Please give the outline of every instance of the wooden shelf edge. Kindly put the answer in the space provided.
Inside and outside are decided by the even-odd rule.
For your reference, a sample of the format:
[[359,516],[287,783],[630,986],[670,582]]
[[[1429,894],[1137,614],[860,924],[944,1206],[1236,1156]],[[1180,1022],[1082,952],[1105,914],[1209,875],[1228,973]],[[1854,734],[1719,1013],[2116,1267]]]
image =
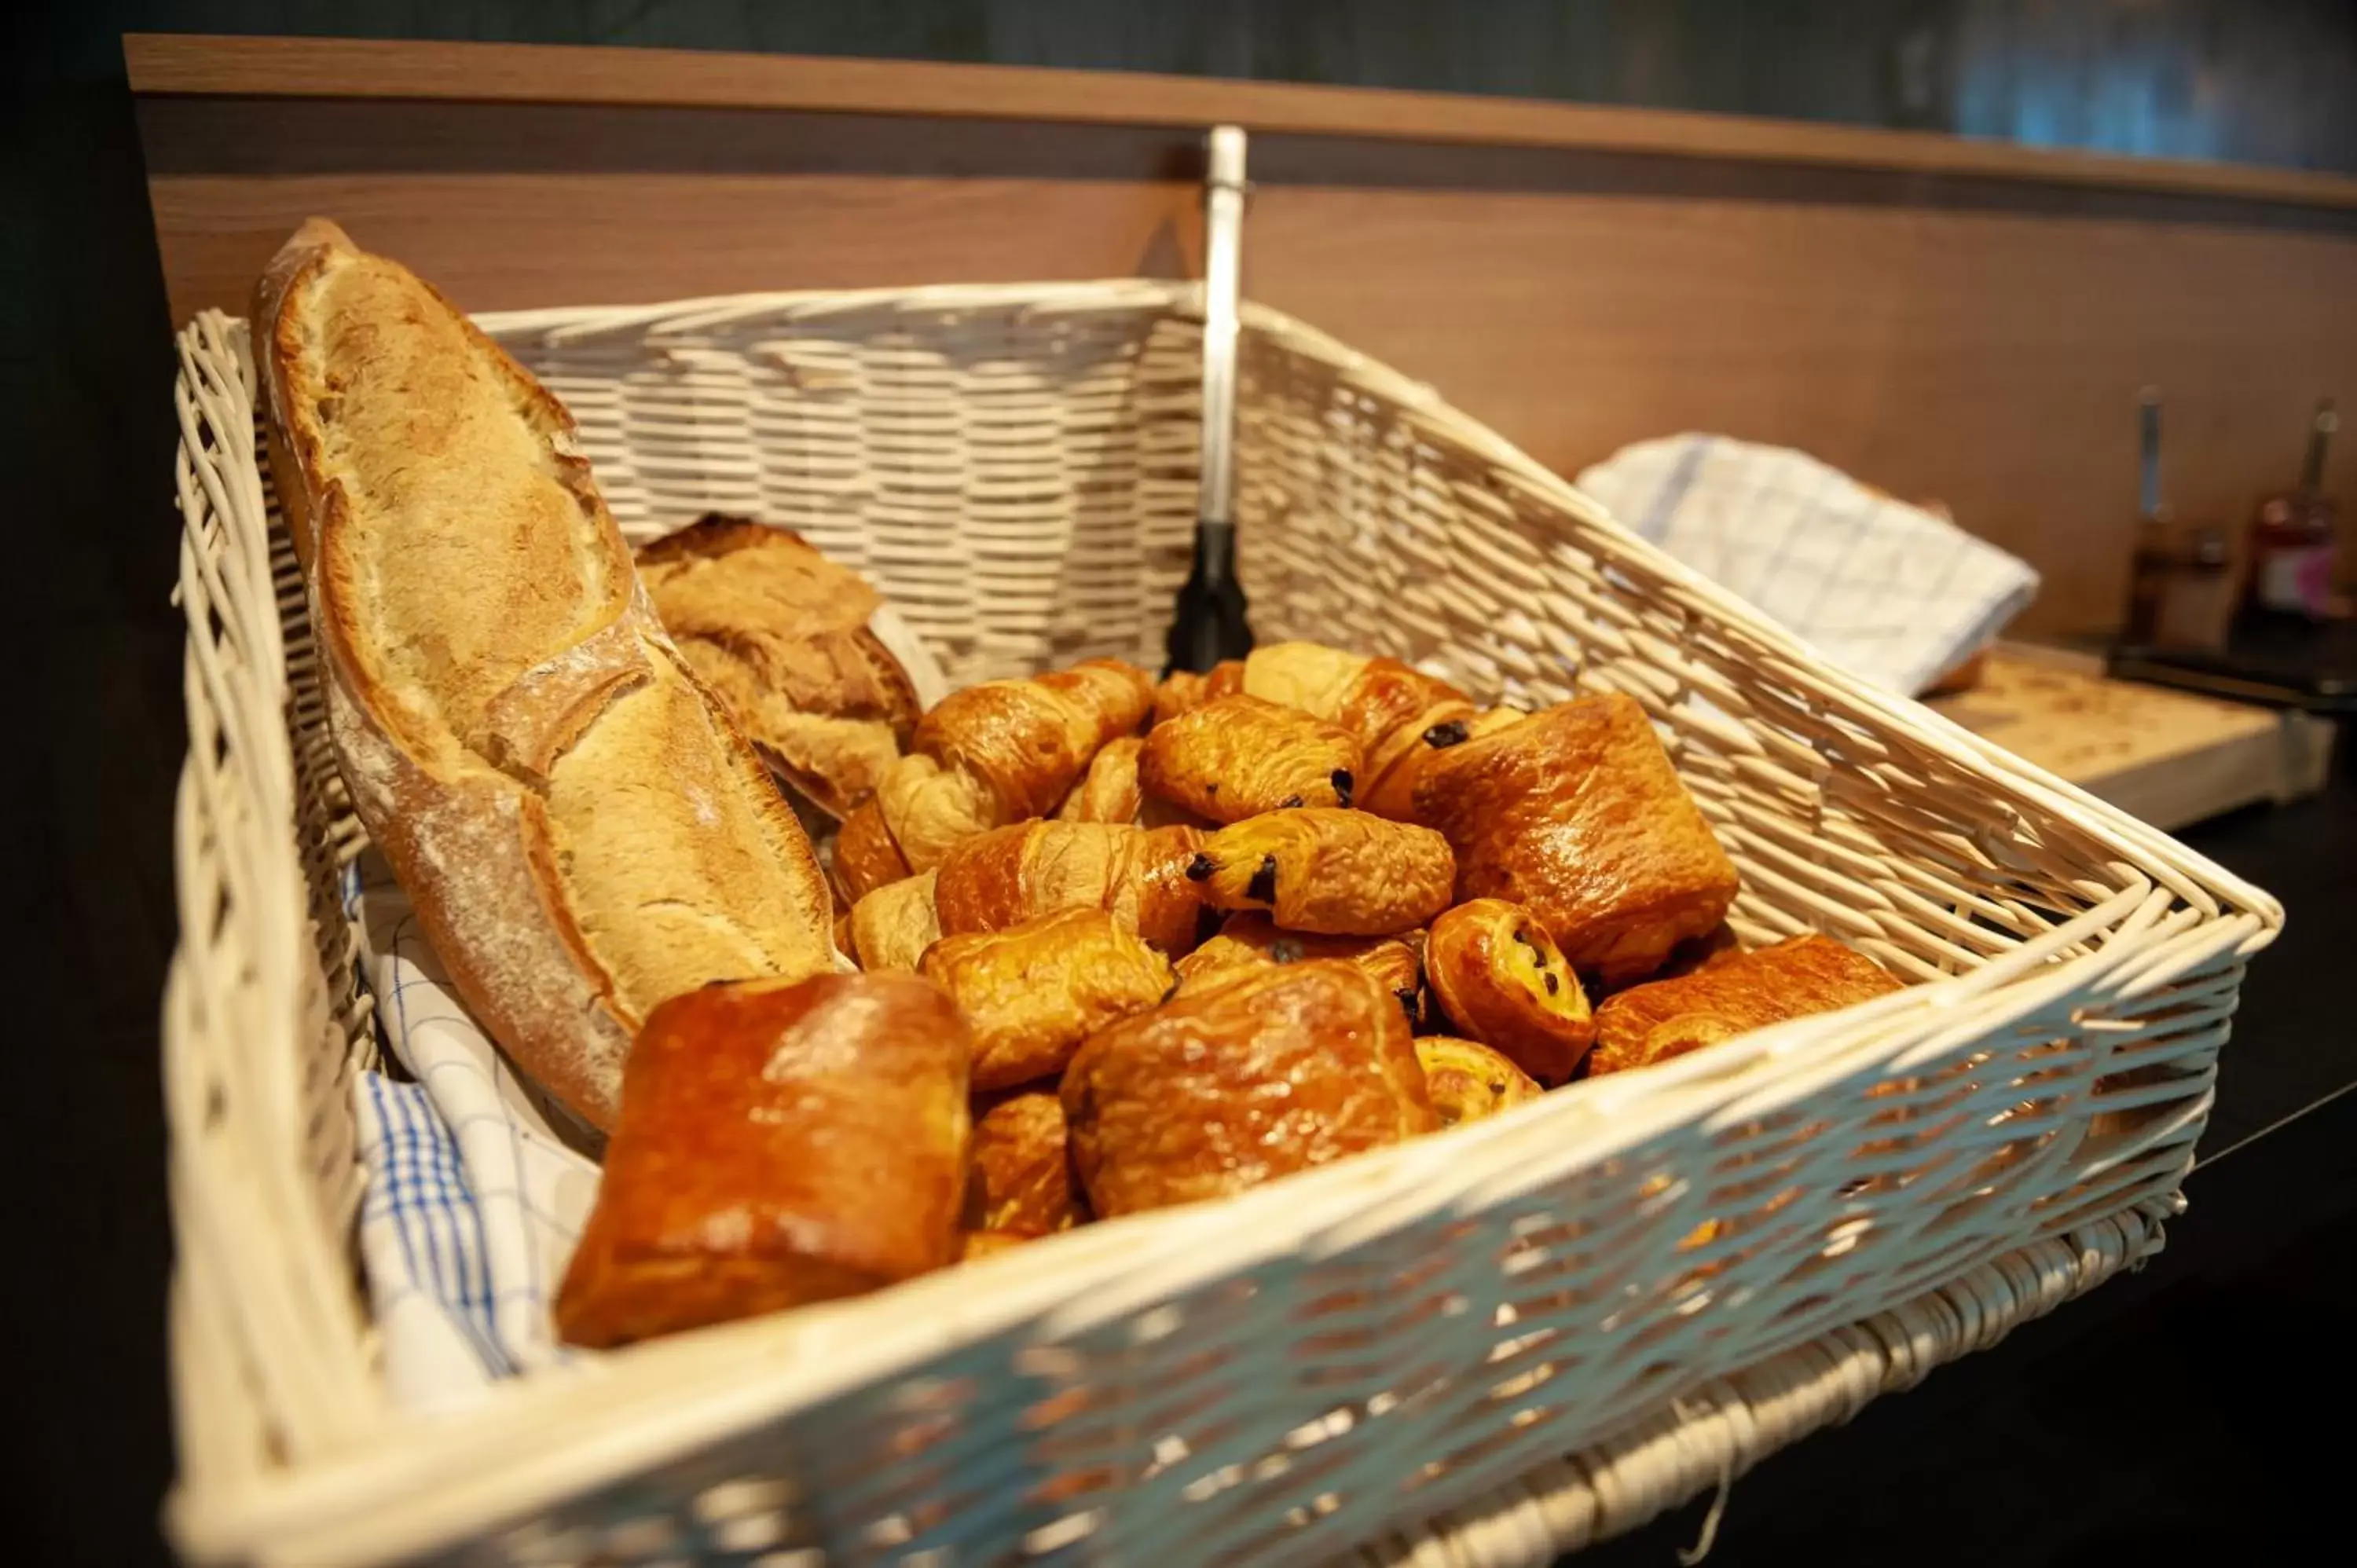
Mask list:
[[1839,167],[2036,184],[2057,184],[2305,207],[2357,209],[2357,178],[2287,169],[2043,149],[1926,133],[1847,127],[1706,113],[1602,107],[1471,95],[1006,66],[599,47],[129,33],[123,41],[135,95],[340,98],[721,108],[1196,127],[1229,122],[1256,132],[1563,149]]

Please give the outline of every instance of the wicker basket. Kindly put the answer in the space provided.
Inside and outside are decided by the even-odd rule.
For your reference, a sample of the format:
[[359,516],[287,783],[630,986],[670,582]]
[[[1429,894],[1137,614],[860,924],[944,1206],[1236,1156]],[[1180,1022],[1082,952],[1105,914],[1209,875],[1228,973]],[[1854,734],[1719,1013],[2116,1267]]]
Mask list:
[[[577,1375],[510,1381],[467,1420],[424,1423],[389,1410],[355,1273],[351,1072],[377,1049],[332,882],[361,840],[328,750],[297,578],[258,462],[243,324],[209,314],[181,334],[179,495],[191,752],[178,800],[182,944],[165,1004],[178,1253],[172,1316],[183,1468],[170,1522],[192,1556],[322,1566],[421,1556],[497,1563],[1180,1561],[1396,1560],[1523,1563],[1631,1525],[2094,1283],[2155,1247],[2204,1120],[2244,960],[2279,928],[2276,903],[2165,838],[1910,704],[1865,688],[1607,520],[1561,481],[1416,384],[1271,311],[1246,307],[1241,347],[1236,515],[1258,630],[1420,660],[1484,698],[1542,703],[1584,690],[1629,692],[1649,709],[1745,879],[1736,923],[1748,939],[1824,929],[1921,983],[1878,1001],[1551,1095],[1514,1113],[1206,1205],[1095,1226],[872,1297],[635,1348]],[[1190,289],[1125,283],[765,296],[500,317],[485,324],[571,406],[614,513],[639,538],[716,507],[790,524],[873,576],[963,682],[1102,653],[1155,662],[1194,516],[1200,329]]]

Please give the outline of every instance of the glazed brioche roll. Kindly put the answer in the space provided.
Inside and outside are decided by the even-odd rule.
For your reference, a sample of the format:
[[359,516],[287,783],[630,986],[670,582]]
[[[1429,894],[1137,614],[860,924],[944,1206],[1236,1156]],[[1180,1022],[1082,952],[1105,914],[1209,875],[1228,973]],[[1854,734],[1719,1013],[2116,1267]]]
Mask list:
[[1358,743],[1346,730],[1306,714],[1243,694],[1215,699],[1156,727],[1145,740],[1136,772],[1142,792],[1214,822],[1233,822],[1262,812],[1308,806],[1349,807],[1361,758]]
[[1167,959],[1103,908],[1082,908],[1039,917],[1004,929],[945,936],[923,954],[919,972],[950,992],[974,1038],[970,1077],[977,1092],[1006,1089],[1059,1074],[1088,1034],[1122,1017],[1156,1005],[1172,988],[1172,970]]
[[1504,900],[1485,897],[1454,907],[1434,920],[1426,947],[1426,975],[1433,996],[1459,1033],[1500,1052],[1541,1083],[1560,1084],[1571,1079],[1594,1038],[1595,1025],[1579,979],[1531,910]]
[[1232,824],[1209,836],[1187,870],[1206,903],[1217,908],[1262,911],[1286,929],[1339,935],[1392,935],[1422,926],[1448,906],[1456,868],[1448,843],[1434,831],[1346,810],[1308,808],[1271,812]]
[[969,1151],[965,1029],[948,996],[931,983],[903,976],[826,975],[794,983],[716,983],[657,1007],[632,1049],[597,1197],[557,1295],[555,1322],[567,1343],[599,1348],[872,1290],[947,1264],[954,1256]]
[[1268,1180],[1432,1131],[1437,1125],[1408,1024],[1393,994],[1365,969],[1341,960],[1270,967],[1115,1024],[1092,1036],[1071,1062],[1060,1089],[1075,1165],[1093,1212],[1103,1218],[1233,1194]]
[[1844,1007],[1900,988],[1901,983],[1868,958],[1832,939],[1812,932],[1748,953],[1722,957],[1689,975],[1631,987],[1608,998],[1596,1011],[1596,1043],[1588,1069],[1590,1077],[1663,1061],[1775,1023]]
[[1458,899],[1502,898],[1530,908],[1574,967],[1610,987],[1657,970],[1679,941],[1708,933],[1721,922],[1738,890],[1738,874],[1674,768],[1643,710],[1633,699],[1617,693],[1567,702],[1438,752],[1426,764],[1414,791],[1414,819],[1443,832],[1456,854]]

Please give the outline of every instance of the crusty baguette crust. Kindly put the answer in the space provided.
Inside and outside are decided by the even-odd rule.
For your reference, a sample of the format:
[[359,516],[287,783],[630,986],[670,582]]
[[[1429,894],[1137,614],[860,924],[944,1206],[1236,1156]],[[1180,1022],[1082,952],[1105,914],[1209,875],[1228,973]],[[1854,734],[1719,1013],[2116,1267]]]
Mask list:
[[460,996],[516,1062],[595,1125],[609,1126],[630,1037],[654,1004],[711,979],[810,975],[834,967],[827,889],[812,848],[746,741],[717,714],[656,620],[560,403],[425,282],[357,249],[334,224],[312,220],[275,256],[258,283],[253,323],[274,482],[303,564],[335,748],[358,815],[388,859]]

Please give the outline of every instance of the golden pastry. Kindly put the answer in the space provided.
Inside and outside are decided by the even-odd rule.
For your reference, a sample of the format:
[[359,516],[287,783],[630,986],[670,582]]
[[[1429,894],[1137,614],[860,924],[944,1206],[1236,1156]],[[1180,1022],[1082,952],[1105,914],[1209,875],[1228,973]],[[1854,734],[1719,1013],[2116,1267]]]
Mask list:
[[1478,1042],[1443,1036],[1428,1036],[1416,1038],[1414,1048],[1425,1070],[1428,1096],[1443,1127],[1480,1120],[1540,1096],[1544,1089],[1504,1055]]
[[946,988],[955,1001],[973,1036],[972,1083],[976,1091],[1005,1089],[1059,1074],[1085,1036],[1099,1027],[1159,1003],[1172,987],[1169,961],[1102,908],[1076,908],[1038,918],[1004,929],[945,936],[923,954],[919,972]]
[[1411,1021],[1415,1019],[1421,979],[1420,950],[1414,932],[1402,936],[1362,937],[1286,931],[1276,928],[1265,914],[1246,911],[1228,915],[1217,932],[1174,966],[1181,996],[1270,966],[1326,959],[1344,959],[1364,968],[1399,998]]
[[1594,1038],[1594,1023],[1578,976],[1530,910],[1502,899],[1482,898],[1452,908],[1433,922],[1425,950],[1426,978],[1435,1000],[1460,1033],[1503,1054],[1541,1083],[1560,1084],[1570,1079]]
[[1684,977],[1637,985],[1606,999],[1596,1011],[1596,1045],[1589,1060],[1589,1077],[1654,1064],[1775,1023],[1836,1009],[1900,989],[1901,983],[1871,960],[1832,939],[1812,933],[1722,960]]
[[1268,812],[1231,825],[1209,836],[1185,874],[1197,884],[1204,902],[1219,908],[1266,911],[1276,925],[1291,930],[1365,936],[1396,934],[1425,924],[1448,905],[1456,867],[1446,840],[1429,829],[1332,807]]
[[854,906],[873,890],[913,875],[884,820],[880,805],[872,798],[853,809],[836,832],[832,853],[832,871],[838,896]]
[[1054,816],[1060,821],[1109,823],[1135,823],[1143,799],[1138,779],[1139,755],[1144,743],[1141,737],[1125,736],[1108,743],[1092,761],[1085,775],[1059,807]]
[[797,982],[715,983],[673,999],[652,1011],[626,1063],[621,1101],[596,1202],[554,1305],[557,1327],[566,1343],[598,1348],[867,1291],[948,1264],[954,1253],[970,1135],[964,1028],[947,995],[931,983],[904,976],[825,975]]
[[1706,933],[1721,922],[1738,890],[1737,873],[1674,769],[1641,706],[1618,693],[1571,701],[1437,753],[1426,762],[1414,793],[1414,819],[1444,832],[1456,854],[1458,900],[1499,897],[1529,907],[1575,967],[1609,987],[1654,972],[1681,940]]
[[1297,711],[1241,694],[1211,700],[1157,726],[1146,736],[1138,762],[1138,782],[1145,794],[1214,822],[1232,822],[1263,812],[1306,806],[1349,806],[1361,758],[1358,743],[1344,729]]
[[1203,920],[1200,897],[1186,874],[1203,841],[1200,831],[1183,826],[1146,829],[1123,824],[1034,822],[995,830],[963,842],[941,865],[935,901],[940,929],[943,934],[1004,929],[1040,915],[1072,908],[1102,908],[1165,953],[1180,954],[1194,947]]
[[883,822],[905,862],[914,872],[932,869],[965,836],[1054,811],[1105,744],[1135,731],[1151,706],[1154,684],[1143,671],[1118,660],[1099,659],[1031,679],[991,682],[952,693],[923,716],[911,736],[910,753],[888,768],[876,791]]
[[901,754],[921,709],[910,677],[867,624],[883,600],[857,573],[834,562],[790,530],[715,513],[638,549],[635,565],[660,618],[695,673],[787,789],[790,801],[838,820],[874,790],[885,769]]
[[1088,1217],[1071,1177],[1067,1123],[1060,1098],[1053,1089],[1029,1089],[976,1101],[972,1140],[972,1166],[966,1189],[963,1224],[968,1231],[1028,1236],[1045,1235],[1085,1222]]
[[930,872],[880,887],[859,900],[849,918],[854,956],[863,970],[872,972],[916,973],[922,955],[942,935],[935,908],[936,873]]
[[1394,997],[1372,974],[1347,961],[1318,961],[1268,968],[1115,1024],[1092,1036],[1071,1061],[1061,1088],[1074,1163],[1093,1212],[1105,1218],[1235,1193],[1276,1177],[1431,1131],[1437,1126],[1407,1023]]

